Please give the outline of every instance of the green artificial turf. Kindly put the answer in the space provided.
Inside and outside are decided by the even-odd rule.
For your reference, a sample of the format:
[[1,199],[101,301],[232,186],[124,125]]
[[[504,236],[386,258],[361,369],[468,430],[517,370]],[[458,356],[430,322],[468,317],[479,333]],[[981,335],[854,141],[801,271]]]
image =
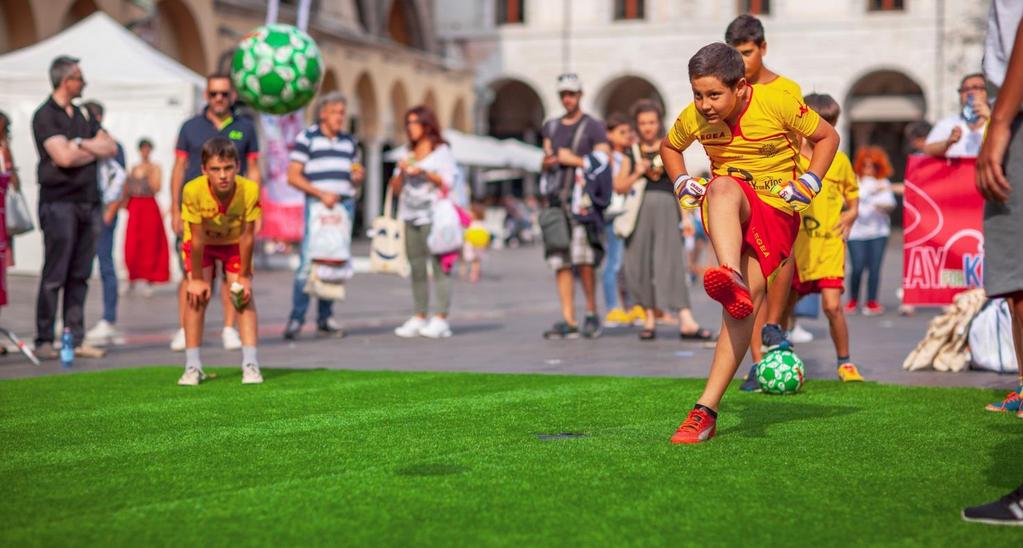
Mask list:
[[[981,411],[982,404],[1001,395],[989,390],[925,388],[811,381],[800,395],[785,397],[730,392],[724,401],[717,438],[700,446],[672,446],[667,441],[702,388],[702,380],[473,374],[268,370],[262,386],[242,386],[238,369],[218,369],[219,378],[194,389],[175,386],[178,368],[143,368],[0,382],[0,545],[379,545],[745,545],[824,546],[835,545],[1020,546],[1021,528],[966,524],[958,517],[962,506],[996,499],[1023,481],[1023,420]],[[583,433],[583,438],[539,439],[538,434]]]

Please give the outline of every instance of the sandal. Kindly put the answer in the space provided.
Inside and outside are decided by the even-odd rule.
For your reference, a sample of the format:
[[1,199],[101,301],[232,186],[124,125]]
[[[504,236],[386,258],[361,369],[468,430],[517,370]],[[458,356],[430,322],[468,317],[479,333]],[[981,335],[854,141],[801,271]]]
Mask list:
[[715,339],[715,337],[713,333],[707,329],[699,328],[694,332],[690,333],[680,332],[680,339],[685,340],[711,341]]
[[656,339],[656,331],[653,329],[643,329],[638,336],[641,341],[648,341]]

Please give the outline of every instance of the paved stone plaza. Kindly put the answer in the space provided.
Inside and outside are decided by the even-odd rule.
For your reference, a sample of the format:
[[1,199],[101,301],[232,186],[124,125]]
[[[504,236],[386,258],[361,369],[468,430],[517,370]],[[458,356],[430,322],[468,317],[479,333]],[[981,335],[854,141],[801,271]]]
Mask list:
[[[702,377],[708,369],[713,345],[679,341],[676,326],[660,326],[657,341],[639,342],[636,328],[610,328],[600,340],[543,341],[541,334],[557,317],[559,309],[551,276],[537,247],[491,251],[485,262],[483,280],[476,285],[460,279],[454,285],[454,301],[451,321],[455,336],[448,340],[399,339],[391,331],[409,316],[412,304],[409,281],[391,276],[360,274],[350,283],[348,301],[336,305],[336,316],[349,332],[344,339],[317,339],[314,334],[314,305],[300,339],[290,344],[280,337],[289,310],[293,275],[287,270],[259,271],[255,284],[260,316],[260,360],[263,367],[469,371],[601,375]],[[895,292],[901,273],[901,255],[894,242],[886,258],[882,303],[891,311],[880,318],[851,317],[852,356],[867,379],[891,383],[1005,388],[1013,384],[1015,376],[975,372],[962,373],[906,372],[901,369],[902,360],[921,338],[934,312],[925,310],[910,318],[898,317]],[[150,299],[138,295],[121,297],[119,327],[125,332],[127,345],[114,347],[104,360],[76,359],[73,372],[183,363],[183,354],[170,352],[167,345],[178,323],[174,287],[161,286]],[[0,323],[30,341],[34,335],[34,307],[38,278],[10,275],[12,304],[0,311]],[[798,348],[812,378],[834,378],[834,354],[824,318],[803,322],[818,338]],[[220,349],[220,303],[212,303],[203,353],[205,365],[236,365],[241,355]],[[54,360],[36,368],[19,354],[0,357],[0,379],[62,373],[60,364]],[[716,332],[721,310],[698,285],[691,289],[697,318]],[[100,287],[98,280],[90,285],[86,322],[91,326],[100,316]],[[168,374],[167,383],[176,381],[176,375]],[[355,246],[365,255],[365,243]]]

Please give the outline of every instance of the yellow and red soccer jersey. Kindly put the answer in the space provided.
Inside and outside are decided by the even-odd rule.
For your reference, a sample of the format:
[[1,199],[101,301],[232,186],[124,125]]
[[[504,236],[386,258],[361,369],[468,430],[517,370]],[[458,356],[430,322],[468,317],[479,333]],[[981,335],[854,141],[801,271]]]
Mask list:
[[181,216],[184,223],[183,241],[187,242],[191,241],[191,224],[202,224],[209,245],[235,244],[239,242],[244,223],[253,222],[261,218],[260,191],[258,184],[253,181],[240,176],[236,176],[236,189],[229,202],[225,204],[220,203],[214,194],[210,184],[205,176],[200,176],[186,183],[182,192]]
[[798,99],[802,100],[803,94],[802,96],[801,87],[794,81],[778,74],[775,79],[767,83],[755,85],[789,93],[790,94]]
[[702,144],[710,159],[712,171],[715,175],[730,176],[747,181],[766,204],[791,214],[792,209],[787,202],[772,191],[774,187],[796,178],[803,173],[798,148],[791,134],[809,137],[815,132],[820,122],[820,116],[804,104],[801,98],[768,86],[751,86],[749,104],[733,128],[724,121],[709,123],[692,103],[681,112],[668,134],[668,140],[671,146],[681,151],[697,140]]
[[[806,282],[828,278],[839,278],[844,276],[845,266],[845,245],[840,229],[836,228],[845,205],[850,201],[859,198],[858,182],[849,158],[843,152],[838,152],[822,181],[822,191],[813,199],[809,208],[802,213],[802,224],[794,245],[794,254],[799,273],[799,281]],[[801,155],[804,169],[809,167],[809,159]]]

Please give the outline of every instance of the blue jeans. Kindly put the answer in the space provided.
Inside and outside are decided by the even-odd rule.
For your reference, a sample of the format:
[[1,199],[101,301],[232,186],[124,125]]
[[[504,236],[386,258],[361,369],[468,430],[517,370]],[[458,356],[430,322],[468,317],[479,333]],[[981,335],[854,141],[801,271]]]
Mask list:
[[103,303],[103,319],[112,324],[116,324],[118,300],[118,282],[113,260],[113,248],[117,223],[116,216],[110,225],[104,223],[97,244],[97,253],[102,283]]
[[[304,216],[305,230],[300,255],[300,264],[296,272],[293,290],[293,306],[290,319],[303,323],[310,303],[310,297],[304,290],[309,277],[310,267],[310,260],[308,256],[308,244],[309,208],[312,198],[307,197],[304,210]],[[333,316],[333,300],[317,300],[317,323],[321,324]],[[350,218],[354,223],[355,207],[355,198],[345,198],[340,202],[346,210]]]
[[868,277],[867,301],[877,301],[879,292],[881,268],[888,238],[884,237],[865,240],[848,240],[848,245],[851,267],[850,277],[847,281],[849,290],[849,298],[859,301],[861,278],[866,269]]
[[618,281],[618,275],[621,268],[624,248],[624,241],[614,233],[613,223],[607,223],[605,227],[606,261],[602,276],[602,283],[605,299],[606,309],[610,310],[619,307],[618,296],[619,292]]

